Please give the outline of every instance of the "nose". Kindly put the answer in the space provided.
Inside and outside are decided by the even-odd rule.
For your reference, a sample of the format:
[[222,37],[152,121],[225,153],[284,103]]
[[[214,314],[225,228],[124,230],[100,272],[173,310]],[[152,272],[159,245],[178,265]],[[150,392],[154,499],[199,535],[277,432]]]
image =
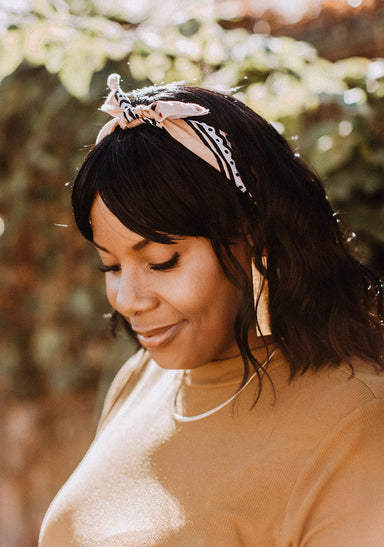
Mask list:
[[142,278],[139,273],[131,272],[122,269],[120,272],[116,272],[111,278],[106,280],[108,298],[113,308],[125,317],[133,317],[140,313],[153,310],[157,307],[159,300],[155,293]]

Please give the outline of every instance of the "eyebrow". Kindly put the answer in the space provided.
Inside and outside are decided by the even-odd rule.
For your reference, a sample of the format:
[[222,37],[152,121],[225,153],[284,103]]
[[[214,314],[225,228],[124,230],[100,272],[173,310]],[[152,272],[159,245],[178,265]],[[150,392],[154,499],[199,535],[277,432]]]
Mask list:
[[[132,250],[135,251],[139,251],[150,243],[152,242],[148,239],[144,238],[143,239],[139,241],[135,244],[132,246]],[[109,250],[98,244],[94,241],[91,241],[92,245],[97,248],[109,254],[111,254]]]

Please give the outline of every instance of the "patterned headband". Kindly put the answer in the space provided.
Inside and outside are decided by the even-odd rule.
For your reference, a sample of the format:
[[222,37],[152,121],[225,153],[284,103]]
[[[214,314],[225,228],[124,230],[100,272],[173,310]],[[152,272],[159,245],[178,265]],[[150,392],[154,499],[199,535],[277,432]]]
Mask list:
[[232,156],[231,145],[225,133],[205,123],[185,118],[200,116],[208,114],[209,110],[197,104],[174,101],[156,101],[148,105],[140,105],[133,107],[127,95],[121,91],[119,86],[120,76],[116,74],[111,74],[108,79],[108,86],[111,91],[101,109],[103,111],[111,115],[113,119],[106,123],[100,131],[97,137],[96,144],[100,142],[104,137],[113,132],[118,125],[123,129],[132,128],[140,124],[145,123],[164,129],[178,142],[222,173],[227,179],[233,182],[238,189],[245,193],[247,189],[240,176]]

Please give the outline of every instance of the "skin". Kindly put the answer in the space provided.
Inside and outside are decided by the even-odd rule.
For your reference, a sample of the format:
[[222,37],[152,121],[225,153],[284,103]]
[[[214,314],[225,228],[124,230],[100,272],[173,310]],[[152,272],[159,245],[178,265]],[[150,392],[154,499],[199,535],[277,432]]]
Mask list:
[[[152,357],[161,367],[169,369],[190,369],[199,367],[209,362],[239,355],[239,350],[234,337],[234,321],[240,302],[240,294],[225,275],[208,239],[201,237],[185,237],[174,244],[167,245],[145,240],[138,234],[129,230],[111,213],[98,195],[90,212],[95,246],[99,253],[103,264],[108,270],[105,274],[107,297],[113,308],[123,315],[137,333],[139,342],[148,349]],[[250,270],[249,246],[243,242],[233,246],[234,253],[246,271]],[[251,347],[257,345],[256,333],[252,328],[249,338]]]

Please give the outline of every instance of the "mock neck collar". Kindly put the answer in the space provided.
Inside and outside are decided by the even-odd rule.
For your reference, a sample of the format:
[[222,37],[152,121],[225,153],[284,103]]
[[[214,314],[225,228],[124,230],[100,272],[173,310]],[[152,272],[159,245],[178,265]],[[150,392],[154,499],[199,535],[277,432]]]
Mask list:
[[[243,377],[244,369],[243,361],[240,355],[230,358],[213,361],[195,369],[186,370],[186,374],[184,384],[190,387],[211,387],[239,385]],[[266,361],[268,354],[265,346],[252,350],[252,355],[262,364]],[[267,347],[270,355],[277,344],[269,344]],[[276,352],[268,369],[270,371],[271,366],[276,359]]]

